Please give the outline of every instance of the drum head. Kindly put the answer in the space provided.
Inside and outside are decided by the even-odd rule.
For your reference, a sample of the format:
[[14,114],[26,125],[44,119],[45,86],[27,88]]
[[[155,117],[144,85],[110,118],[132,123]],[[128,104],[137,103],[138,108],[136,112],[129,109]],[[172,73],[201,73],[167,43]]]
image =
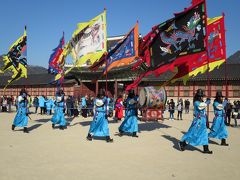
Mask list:
[[140,90],[139,97],[139,102],[140,106],[144,106],[146,102],[146,98],[147,100],[145,89],[144,88]]

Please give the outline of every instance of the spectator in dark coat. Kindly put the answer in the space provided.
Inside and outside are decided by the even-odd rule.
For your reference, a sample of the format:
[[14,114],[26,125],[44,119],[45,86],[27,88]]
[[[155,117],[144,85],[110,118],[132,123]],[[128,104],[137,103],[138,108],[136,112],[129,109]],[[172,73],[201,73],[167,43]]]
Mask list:
[[170,116],[170,120],[174,120],[175,104],[175,103],[172,98],[169,103],[169,108]]
[[185,113],[189,113],[190,102],[187,98],[187,101],[186,99],[184,103],[185,107]]
[[177,105],[178,115],[177,120],[180,120],[178,119],[182,120],[182,116],[183,106],[183,100],[181,99],[180,98]]
[[231,121],[232,106],[232,105],[228,99],[226,98],[224,99],[228,102],[227,103],[225,107],[226,117],[226,125],[229,126]]
[[39,106],[39,100],[37,96],[35,96],[33,101],[33,105],[35,108],[35,112],[36,114]]

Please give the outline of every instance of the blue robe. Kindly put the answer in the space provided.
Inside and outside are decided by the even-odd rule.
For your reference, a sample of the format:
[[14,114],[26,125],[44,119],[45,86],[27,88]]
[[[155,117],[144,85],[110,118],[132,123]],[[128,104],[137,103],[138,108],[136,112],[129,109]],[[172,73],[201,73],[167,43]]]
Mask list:
[[[135,104],[131,104],[128,102],[132,99],[128,98],[127,97],[126,104],[125,117],[123,122],[122,123],[119,128],[119,132],[120,131],[131,133],[138,132],[138,125],[136,113],[136,109]],[[134,100],[136,100],[135,98]]]
[[81,100],[81,106],[84,107],[87,105],[86,100],[86,98],[84,97],[81,98],[82,102]]
[[225,123],[225,113],[223,108],[223,110],[219,110],[217,107],[220,103],[215,101],[213,105],[215,117],[214,116],[213,122],[210,133],[209,132],[209,136],[210,138],[225,139],[228,137],[228,133]]
[[61,126],[66,126],[66,122],[63,111],[64,107],[64,96],[62,96],[62,100],[61,102],[57,102],[56,100],[56,105],[54,110],[54,114],[51,120],[53,124],[59,124]]
[[28,104],[26,100],[22,100],[21,102],[18,102],[18,108],[17,113],[14,119],[13,125],[15,125],[17,127],[27,127],[28,123],[28,119],[27,112],[28,114],[27,104]]
[[40,96],[39,99],[39,107],[45,107],[45,106],[44,103],[45,105],[45,100],[43,96]]
[[[182,142],[185,141],[191,145],[194,146],[204,145],[208,145],[208,135],[206,123],[206,110],[204,109],[201,110],[199,109],[200,101],[195,101],[194,104],[194,118],[192,123],[187,133],[183,136],[181,140]],[[208,104],[211,102],[205,102]]]
[[107,104],[106,98],[102,99],[102,100],[104,103],[104,105],[99,107],[97,106],[96,105],[96,100],[100,100],[101,99],[96,99],[94,103],[95,107],[96,107],[94,116],[93,121],[92,121],[90,126],[89,133],[90,134],[93,136],[95,136],[104,137],[109,136],[109,132],[108,121],[106,118],[106,102]]
[[52,99],[48,99],[46,102],[46,108],[47,110],[51,110],[53,106],[53,100]]

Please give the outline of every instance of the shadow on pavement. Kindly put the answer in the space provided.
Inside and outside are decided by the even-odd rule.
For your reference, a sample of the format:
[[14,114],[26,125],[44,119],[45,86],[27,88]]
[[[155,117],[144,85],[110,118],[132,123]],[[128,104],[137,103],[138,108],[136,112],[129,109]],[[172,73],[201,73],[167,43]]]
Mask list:
[[156,129],[165,128],[170,128],[172,127],[158,122],[156,121],[152,122],[147,122],[139,124],[138,123],[139,132],[144,131],[152,131]]
[[90,125],[92,121],[83,121],[85,122],[81,122],[79,123],[83,126],[89,126]]
[[[163,135],[161,136],[168,140],[172,142],[173,144],[173,148],[180,151],[178,146],[178,142],[181,140],[179,140],[174,137],[167,135]],[[203,152],[201,150],[193,146],[189,145],[187,145],[185,149],[188,150],[192,151],[196,151]]]
[[33,130],[38,128],[42,125],[44,124],[36,124],[30,127],[28,127],[29,132],[31,132]]
[[36,122],[43,123],[48,123],[46,122],[50,121],[50,119],[38,119],[40,120],[35,120]]

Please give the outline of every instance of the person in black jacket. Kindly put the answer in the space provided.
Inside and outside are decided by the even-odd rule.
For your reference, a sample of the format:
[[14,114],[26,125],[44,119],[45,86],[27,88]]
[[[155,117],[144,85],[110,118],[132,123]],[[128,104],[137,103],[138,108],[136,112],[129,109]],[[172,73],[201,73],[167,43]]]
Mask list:
[[175,103],[172,98],[169,103],[169,108],[170,118],[168,119],[173,120],[174,120],[175,104]]
[[226,98],[224,99],[228,102],[227,103],[225,107],[226,117],[226,125],[229,126],[231,121],[232,106],[232,105],[228,99]]

